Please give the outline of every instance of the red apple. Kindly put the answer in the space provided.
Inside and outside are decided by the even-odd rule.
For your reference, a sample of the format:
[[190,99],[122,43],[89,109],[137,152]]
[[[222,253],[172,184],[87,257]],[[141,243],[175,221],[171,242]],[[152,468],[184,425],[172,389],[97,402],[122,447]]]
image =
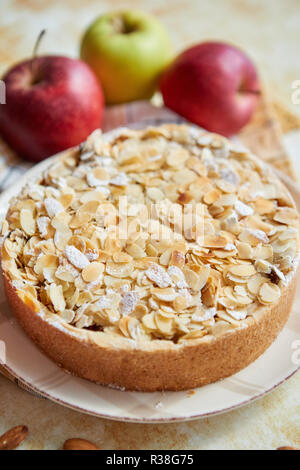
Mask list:
[[44,56],[21,62],[6,73],[3,79],[6,86],[6,104],[0,106],[0,133],[11,147],[20,155],[27,159],[36,162],[65,149],[76,145],[83,141],[90,133],[101,125],[104,99],[101,86],[94,73],[88,65],[82,61],[59,56]]
[[205,42],[189,49],[180,54],[164,73],[161,80],[161,91],[164,99],[165,105],[192,122],[209,130],[227,136],[237,133],[250,119],[257,103],[259,92],[259,82],[255,67],[251,61],[242,51],[235,47],[227,44],[215,42]]

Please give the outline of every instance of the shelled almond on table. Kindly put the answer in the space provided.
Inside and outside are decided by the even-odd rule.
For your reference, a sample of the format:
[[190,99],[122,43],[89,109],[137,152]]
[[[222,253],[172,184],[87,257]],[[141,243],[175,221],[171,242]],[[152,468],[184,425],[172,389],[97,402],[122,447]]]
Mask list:
[[13,428],[4,433],[0,438],[0,450],[13,450],[17,448],[27,437],[29,432],[27,427],[25,425],[21,425]]

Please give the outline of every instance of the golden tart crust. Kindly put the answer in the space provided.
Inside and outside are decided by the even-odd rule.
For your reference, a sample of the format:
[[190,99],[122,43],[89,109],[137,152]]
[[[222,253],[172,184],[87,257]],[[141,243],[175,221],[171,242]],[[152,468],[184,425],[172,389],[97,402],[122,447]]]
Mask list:
[[140,391],[181,390],[206,384],[233,374],[258,358],[274,340],[287,320],[293,300],[298,259],[298,216],[292,197],[271,170],[244,149],[238,148],[223,137],[206,133],[189,126],[166,125],[137,131],[122,129],[103,135],[97,130],[84,144],[57,157],[54,164],[12,200],[2,228],[2,267],[6,292],[14,313],[27,333],[46,354],[68,371],[101,384]]

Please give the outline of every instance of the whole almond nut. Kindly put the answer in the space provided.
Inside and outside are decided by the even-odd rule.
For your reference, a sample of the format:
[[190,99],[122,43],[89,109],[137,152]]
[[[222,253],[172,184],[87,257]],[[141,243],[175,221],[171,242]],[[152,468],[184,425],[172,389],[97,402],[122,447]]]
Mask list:
[[79,438],[74,438],[66,440],[63,446],[63,450],[100,450],[95,444],[87,440],[86,440]]
[[25,426],[20,425],[15,427],[11,429],[1,436],[0,437],[0,450],[12,450],[18,447],[26,438],[29,432],[27,427]]
[[277,450],[284,450],[295,451],[300,450],[300,449],[294,447],[288,446],[285,446],[277,448]]

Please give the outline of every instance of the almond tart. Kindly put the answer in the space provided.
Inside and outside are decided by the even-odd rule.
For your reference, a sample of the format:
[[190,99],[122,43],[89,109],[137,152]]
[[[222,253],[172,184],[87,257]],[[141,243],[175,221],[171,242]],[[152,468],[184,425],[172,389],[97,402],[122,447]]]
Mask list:
[[29,336],[58,365],[71,373],[100,384],[127,390],[148,391],[191,389],[230,376],[250,364],[270,346],[287,321],[293,301],[298,263],[298,214],[290,194],[271,169],[246,150],[218,135],[207,133],[190,126],[165,125],[138,130],[122,128],[103,135],[98,129],[80,146],[57,156],[43,173],[24,187],[18,196],[12,199],[2,227],[2,268],[7,298],[18,321]]

